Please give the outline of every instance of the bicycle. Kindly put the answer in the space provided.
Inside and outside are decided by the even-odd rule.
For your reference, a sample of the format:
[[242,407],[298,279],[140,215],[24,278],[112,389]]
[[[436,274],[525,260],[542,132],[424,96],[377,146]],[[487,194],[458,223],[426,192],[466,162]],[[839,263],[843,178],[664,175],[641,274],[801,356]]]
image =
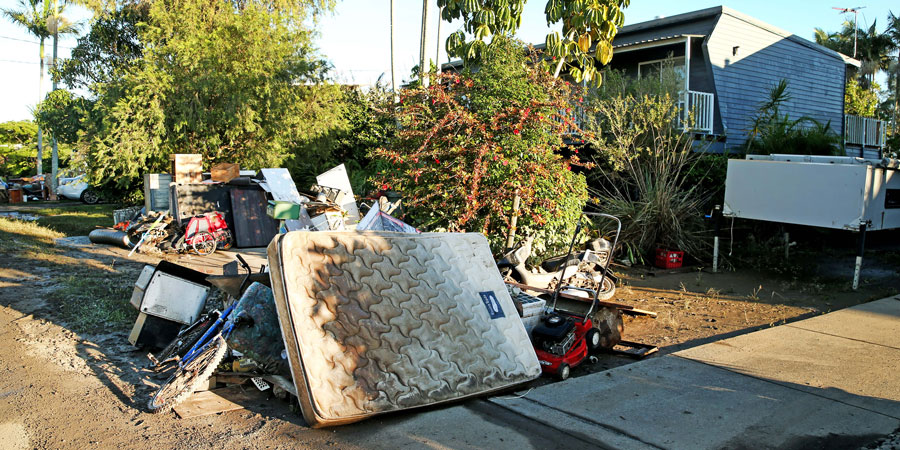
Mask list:
[[[148,401],[148,410],[153,413],[167,412],[186,399],[210,377],[224,358],[228,348],[226,341],[235,328],[243,324],[253,325],[252,318],[239,315],[231,319],[231,314],[240,301],[235,300],[221,313],[214,312],[210,315],[205,316],[180,333],[173,342],[160,355],[160,360],[149,355],[156,369],[162,369],[177,361],[175,371]],[[252,272],[249,266],[240,255],[236,255],[238,260],[248,272],[241,282],[238,292],[243,292],[251,278]],[[193,337],[199,334],[202,329],[202,335],[193,343]],[[181,350],[189,345],[189,349],[180,356]]]

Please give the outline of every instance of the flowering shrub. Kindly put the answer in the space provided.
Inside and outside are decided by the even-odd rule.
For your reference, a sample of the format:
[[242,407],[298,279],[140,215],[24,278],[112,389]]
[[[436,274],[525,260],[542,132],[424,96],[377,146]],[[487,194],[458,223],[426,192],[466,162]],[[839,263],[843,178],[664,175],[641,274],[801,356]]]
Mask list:
[[502,250],[512,211],[513,197],[520,196],[519,233],[535,235],[535,255],[563,248],[587,197],[585,177],[572,169],[582,164],[577,156],[578,148],[564,142],[563,134],[576,128],[570,117],[572,89],[568,84],[536,69],[529,58],[536,58],[518,43],[508,41],[488,51],[477,70],[436,76],[431,87],[403,91],[396,113],[400,129],[388,147],[373,151],[372,156],[381,169],[375,179],[375,186],[402,192],[408,213],[407,219],[420,227],[453,231],[478,231],[488,236],[495,251]]

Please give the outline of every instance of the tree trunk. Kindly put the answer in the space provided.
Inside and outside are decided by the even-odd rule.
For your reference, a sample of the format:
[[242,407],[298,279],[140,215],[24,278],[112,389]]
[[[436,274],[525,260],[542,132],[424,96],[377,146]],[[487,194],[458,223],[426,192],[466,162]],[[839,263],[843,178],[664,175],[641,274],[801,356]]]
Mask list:
[[[43,100],[42,92],[44,73],[44,38],[40,37],[40,45],[39,50],[40,58],[39,95],[38,104]],[[43,146],[42,148],[43,141],[42,130],[39,124],[38,126],[37,143],[36,174],[39,175],[42,173],[42,156]]]
[[397,87],[397,78],[395,56],[396,51],[395,46],[396,42],[395,35],[395,23],[396,19],[395,0],[390,0],[390,25],[391,59],[391,80],[394,103],[400,102]]
[[421,85],[427,88],[429,85],[430,60],[427,56],[431,47],[429,44],[430,40],[429,14],[431,0],[423,0],[422,24],[420,42],[420,59],[419,72]]
[[[58,164],[59,166],[57,139],[54,132],[51,137],[52,141],[51,175],[49,187],[50,200],[57,200],[56,190],[57,190]],[[53,50],[52,69],[55,70],[57,66],[58,44],[58,30],[60,22],[59,13],[59,0],[54,0],[54,16],[56,23],[53,36]],[[57,90],[57,81],[54,76],[52,83],[52,91]]]

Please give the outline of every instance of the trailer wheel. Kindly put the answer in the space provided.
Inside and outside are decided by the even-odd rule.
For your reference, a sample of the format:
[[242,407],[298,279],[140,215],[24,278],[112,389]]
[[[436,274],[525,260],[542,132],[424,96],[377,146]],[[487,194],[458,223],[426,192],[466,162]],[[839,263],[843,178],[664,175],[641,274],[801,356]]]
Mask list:
[[569,365],[565,363],[562,363],[559,367],[557,375],[560,380],[563,381],[569,378],[571,369]]

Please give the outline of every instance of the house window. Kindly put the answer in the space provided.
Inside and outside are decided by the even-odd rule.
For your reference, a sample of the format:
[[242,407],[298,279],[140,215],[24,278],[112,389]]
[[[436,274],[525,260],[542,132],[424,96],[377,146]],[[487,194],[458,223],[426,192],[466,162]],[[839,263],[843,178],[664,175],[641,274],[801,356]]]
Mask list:
[[639,78],[654,77],[661,79],[661,75],[664,68],[670,67],[673,69],[680,80],[684,80],[686,75],[685,68],[685,57],[676,57],[674,58],[670,58],[648,61],[639,63],[638,70]]

